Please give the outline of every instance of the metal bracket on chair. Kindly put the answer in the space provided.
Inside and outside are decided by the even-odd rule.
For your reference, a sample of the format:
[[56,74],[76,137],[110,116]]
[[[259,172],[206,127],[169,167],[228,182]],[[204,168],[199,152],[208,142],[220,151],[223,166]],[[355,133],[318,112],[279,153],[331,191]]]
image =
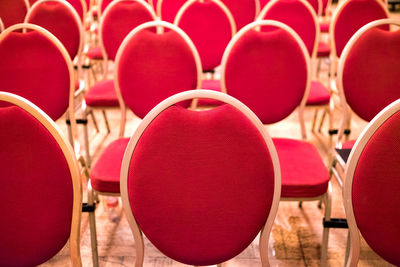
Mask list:
[[330,220],[326,221],[324,217],[323,220],[323,227],[326,228],[339,228],[344,229],[348,228],[348,224],[346,219],[342,218],[331,218]]
[[[88,122],[88,120],[86,119],[76,119],[76,123],[79,124],[85,124],[85,126]],[[70,120],[68,119],[66,119],[66,124],[69,125],[70,125]]]
[[82,203],[82,212],[94,212],[96,207],[96,203],[93,203],[93,205],[88,205],[88,203]]
[[[332,135],[330,136],[338,134],[338,129],[329,129],[328,133],[330,134],[328,135]],[[345,129],[344,132],[345,135],[350,135],[351,131],[350,129]]]

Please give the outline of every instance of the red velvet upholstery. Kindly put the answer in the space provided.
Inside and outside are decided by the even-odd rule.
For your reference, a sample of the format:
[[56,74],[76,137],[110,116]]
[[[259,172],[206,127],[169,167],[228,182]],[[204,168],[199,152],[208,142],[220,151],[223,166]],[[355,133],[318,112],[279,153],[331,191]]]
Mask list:
[[398,80],[400,76],[400,31],[391,32],[383,30],[377,28],[373,28],[365,33],[361,37],[354,45],[345,61],[343,73],[343,88],[347,102],[355,113],[365,120],[369,121],[381,110],[386,106],[400,97],[399,85]]
[[259,1],[260,3],[260,10],[261,10],[265,7],[266,3],[267,5],[270,0],[261,0]]
[[329,104],[330,99],[330,95],[329,91],[321,82],[313,81],[311,84],[311,86],[309,94],[307,101],[307,105],[325,105]]
[[98,46],[93,48],[92,48],[87,51],[87,57],[93,60],[101,60],[103,59],[103,55],[100,47]]
[[238,30],[255,20],[256,12],[256,5],[255,0],[221,0],[228,8],[231,12],[234,18],[236,23],[237,29]]
[[28,1],[31,7],[35,2],[39,1],[37,0],[30,0]]
[[176,106],[170,107],[157,116],[144,132],[135,149],[130,164],[128,176],[128,188],[129,200],[136,220],[144,234],[161,252],[175,260],[192,265],[210,265],[223,262],[237,255],[247,247],[257,235],[265,223],[272,203],[274,188],[274,174],[271,158],[263,138],[257,128],[240,112],[231,106],[224,105],[207,111],[192,111]]
[[101,12],[103,12],[106,8],[113,0],[101,0]]
[[120,175],[122,159],[127,145],[129,141],[129,138],[123,138],[115,141],[108,145],[97,161],[90,173],[91,184],[94,189],[101,192],[114,193],[120,193]]
[[331,52],[331,50],[329,44],[324,42],[319,42],[318,44],[317,57],[329,57]]
[[0,153],[1,162],[0,185],[1,191],[0,211],[2,215],[0,222],[0,266],[36,266],[53,257],[58,251],[62,249],[68,240],[70,234],[72,218],[73,191],[70,170],[62,150],[46,128],[27,112],[15,106],[4,107],[5,102],[0,102]]
[[32,9],[29,17],[27,22],[38,25],[46,29],[59,39],[67,50],[72,59],[77,55],[80,43],[80,38],[79,25],[74,15],[68,7],[62,3],[49,1],[50,2],[43,2]]
[[313,145],[301,140],[274,138],[273,141],[278,153],[282,175],[282,187],[281,198],[310,198],[320,196],[326,193],[328,186],[329,178],[329,174],[317,150]]
[[342,144],[342,148],[345,149],[352,149],[356,141],[357,140],[351,140],[347,141]]
[[397,244],[400,233],[399,223],[400,215],[398,208],[400,201],[400,182],[399,178],[400,168],[398,161],[400,157],[400,114],[397,112],[385,122],[374,134],[369,140],[361,154],[355,170],[352,189],[352,200],[356,222],[361,234],[372,249],[383,258],[392,264],[398,266],[400,265],[400,256]]
[[[201,88],[215,91],[221,92],[221,89],[220,80],[216,80],[212,79],[214,80],[203,80],[202,83]],[[221,102],[213,99],[199,99],[198,101],[198,105],[201,106],[216,106],[220,104],[221,104]]]
[[186,1],[187,0],[162,0],[161,7],[161,19],[168,22],[173,23],[176,15],[179,10]]
[[166,98],[179,92],[195,89],[197,85],[197,69],[192,51],[184,39],[179,34],[174,31],[169,31],[162,34],[157,34],[147,30],[148,28],[139,32],[131,37],[128,44],[122,52],[120,60],[118,63],[118,81],[122,96],[126,105],[138,116],[142,118],[157,104]]
[[316,14],[319,15],[319,1],[317,0],[307,0],[307,1],[313,8]]
[[311,12],[307,8],[303,3],[297,0],[282,0],[275,3],[267,12],[263,18],[264,19],[276,20],[285,24],[292,28],[301,38],[306,46],[310,56],[312,55],[314,48],[316,36],[316,28],[314,19]]
[[329,21],[328,23],[320,23],[320,32],[323,33],[328,33],[329,31],[330,25]]
[[70,77],[67,64],[59,49],[45,36],[41,33],[35,31],[31,31],[26,33],[13,32],[6,36],[0,43],[0,90],[7,91],[22,96],[35,104],[40,108],[54,120],[60,118],[67,109],[69,104]]
[[83,12],[84,12],[81,0],[65,0],[68,2],[73,6],[81,19],[83,21],[84,18],[82,17],[84,16]]
[[269,32],[259,32],[251,30],[244,35],[234,46],[231,51],[226,64],[225,77],[227,93],[240,100],[253,110],[260,119],[265,124],[273,123],[281,120],[288,116],[300,103],[305,91],[307,76],[306,62],[303,54],[296,40],[284,30],[277,29]]
[[92,87],[87,92],[85,95],[85,101],[88,106],[93,107],[119,107],[119,104],[113,80],[105,80],[97,83]]
[[207,0],[203,2],[197,1],[185,10],[178,25],[182,29],[188,34],[199,52],[202,63],[203,70],[211,70],[220,65],[223,53],[232,36],[232,29],[228,18],[224,11],[214,2]]
[[19,23],[23,23],[25,16],[27,12],[27,8],[25,3],[24,0],[2,0],[4,1],[0,1],[0,17],[5,27],[6,28],[12,25]]
[[147,8],[140,3],[135,1],[124,1],[113,5],[111,9],[107,12],[107,16],[103,17],[103,22],[101,30],[102,32],[102,41],[106,51],[107,55],[110,60],[114,60],[118,49],[120,45],[124,39],[132,29],[143,23],[154,20]]
[[334,33],[336,52],[336,54],[339,58],[348,41],[355,32],[360,28],[366,24],[374,20],[380,19],[387,18],[387,15],[385,11],[378,2],[379,0],[349,0],[343,8],[341,12],[338,16],[336,21]]

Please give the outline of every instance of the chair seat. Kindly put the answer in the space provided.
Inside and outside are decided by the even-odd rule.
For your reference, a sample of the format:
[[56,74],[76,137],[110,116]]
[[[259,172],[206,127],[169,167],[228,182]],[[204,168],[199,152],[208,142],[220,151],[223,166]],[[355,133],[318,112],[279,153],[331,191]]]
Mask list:
[[345,149],[352,149],[356,141],[357,140],[351,140],[347,141],[342,144],[342,148]]
[[314,80],[311,84],[310,92],[307,100],[307,104],[308,106],[315,105],[325,105],[329,104],[330,99],[330,95],[329,91],[322,83],[315,81]]
[[330,23],[328,22],[326,23],[320,23],[320,32],[323,33],[328,33],[329,31]]
[[130,138],[121,138],[109,144],[96,163],[92,169],[90,174],[91,184],[94,189],[100,192],[111,193],[120,193],[120,171],[123,157]]
[[318,45],[317,57],[329,57],[331,50],[329,44],[328,44],[324,42],[319,42]]
[[101,60],[103,59],[103,55],[100,47],[93,47],[95,48],[90,48],[87,52],[87,56],[89,59],[96,60]]
[[[202,83],[201,88],[204,89],[216,91],[221,92],[220,80],[216,80],[214,79],[212,80],[203,80]],[[217,106],[221,104],[219,101],[211,99],[200,99],[198,103],[199,106]]]
[[85,95],[85,101],[87,105],[87,106],[94,107],[118,107],[119,105],[118,99],[114,85],[114,84],[113,80],[105,80],[97,83],[92,87],[91,87]]
[[320,196],[327,192],[329,178],[329,174],[316,148],[311,144],[304,141],[298,140],[279,138],[274,138],[273,140],[277,151],[280,163],[282,175],[282,187],[281,198],[310,198]]

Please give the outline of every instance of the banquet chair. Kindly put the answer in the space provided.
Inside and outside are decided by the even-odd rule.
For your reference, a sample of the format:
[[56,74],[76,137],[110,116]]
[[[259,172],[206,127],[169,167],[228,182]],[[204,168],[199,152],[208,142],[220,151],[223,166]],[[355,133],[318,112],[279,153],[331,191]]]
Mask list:
[[[123,40],[130,31],[139,25],[145,22],[156,20],[156,16],[154,12],[148,4],[141,0],[115,0],[106,8],[101,18],[99,34],[100,44],[100,49],[102,53],[102,57],[105,61],[104,67],[104,71],[102,80],[96,83],[86,92],[85,97],[84,111],[85,121],[88,114],[93,114],[93,110],[101,109],[105,120],[108,133],[110,132],[108,121],[106,115],[106,109],[112,109],[119,108],[119,104],[114,84],[113,77],[109,78],[108,69],[108,60],[114,61],[118,49]],[[84,133],[85,135],[86,161],[89,167],[91,163],[89,141],[89,135],[87,125],[84,125],[85,129]]]
[[0,2],[0,17],[2,20],[5,29],[6,28],[15,24],[22,23],[26,14],[29,9],[30,6],[28,0],[4,0]]
[[[159,21],[154,21],[142,24],[131,31],[124,40],[119,48],[116,56],[115,85],[121,108],[120,133],[120,138],[114,141],[107,146],[94,165],[90,173],[90,180],[88,184],[88,203],[93,206],[94,202],[98,195],[105,195],[120,196],[120,171],[122,158],[128,142],[130,138],[124,138],[124,134],[127,108],[133,112],[137,117],[142,118],[158,103],[164,99],[179,92],[200,88],[202,71],[200,58],[191,40],[181,29],[170,23]],[[95,216],[95,210],[89,213],[92,251],[94,266],[98,265]],[[189,102],[183,106],[189,106]]]
[[41,27],[33,24],[17,24],[8,28],[0,34],[0,77],[2,90],[22,96],[35,104],[55,121],[60,118],[66,113],[71,120],[72,128],[68,126],[68,131],[71,144],[73,144],[73,139],[77,139],[75,115],[73,108],[68,109],[69,106],[73,106],[75,94],[74,73],[73,66],[68,52],[62,44],[53,34]]
[[337,82],[340,99],[343,112],[339,132],[335,155],[332,165],[331,172],[338,180],[341,186],[343,183],[343,171],[345,171],[347,158],[355,142],[354,140],[348,140],[344,130],[349,128],[351,117],[353,113],[365,121],[369,121],[377,115],[387,105],[400,98],[400,94],[397,81],[400,74],[400,30],[390,31],[386,30],[391,25],[400,26],[400,21],[392,19],[382,19],[371,22],[364,26],[353,35],[343,50],[342,55],[339,61]]
[[400,256],[396,245],[400,234],[398,224],[399,214],[396,210],[400,201],[399,195],[399,168],[398,159],[400,155],[398,149],[399,143],[400,117],[400,101],[396,100],[376,115],[364,130],[357,140],[349,157],[343,191],[344,205],[348,222],[351,242],[349,259],[346,266],[357,266],[360,254],[360,234],[372,250],[386,261],[396,266],[400,266]]
[[[294,30],[281,22],[269,20],[259,20],[248,25],[238,32],[229,44],[223,56],[222,63],[222,90],[241,101],[251,109],[260,119],[265,124],[271,124],[282,120],[288,116],[298,107],[300,121],[304,121],[303,114],[311,83],[311,75],[310,56],[304,43]],[[306,201],[319,200],[324,203],[324,221],[330,221],[331,205],[331,188],[328,171],[316,148],[304,140],[298,140],[286,138],[273,138],[274,144],[277,150],[282,174],[282,182],[281,201]],[[326,263],[329,228],[324,228],[321,252],[321,265]],[[302,132],[304,137],[304,123],[301,123]],[[268,26],[268,32],[262,29]]]
[[0,150],[1,164],[0,185],[2,189],[0,209],[3,215],[0,221],[0,266],[36,266],[49,260],[61,250],[69,240],[70,259],[73,267],[82,267],[80,253],[80,223],[82,200],[81,175],[73,149],[64,138],[58,127],[51,118],[31,102],[19,96],[2,91],[0,95]]
[[[266,19],[279,21],[289,26],[299,35],[306,46],[312,63],[315,63],[319,46],[319,25],[317,16],[312,6],[306,0],[271,0],[263,9],[260,13],[257,19],[260,20]],[[330,122],[329,124],[331,128],[331,113],[329,104],[330,102],[330,91],[320,81],[312,81],[309,94],[307,101],[306,106],[315,108],[315,113],[312,126],[312,132],[314,132],[317,119],[317,113],[320,108],[324,109],[324,112],[328,114]],[[322,124],[320,125],[319,130],[320,132]],[[303,133],[305,138],[307,133]]]
[[87,8],[86,1],[84,0],[64,0],[66,1],[72,5],[72,6],[76,11],[81,19],[82,23],[82,25],[85,21],[85,20],[87,13]]
[[156,6],[155,5],[157,17],[158,16],[161,20],[168,22],[173,23],[176,16],[179,10],[187,1],[185,0],[158,0]]
[[[159,104],[147,114],[130,140],[123,158],[121,172],[121,193],[124,209],[135,239],[136,259],[135,266],[142,266],[144,259],[143,233],[154,246],[164,254],[172,259],[185,264],[199,266],[221,264],[239,254],[248,247],[261,231],[259,248],[262,266],[269,266],[268,257],[268,240],[278,207],[280,192],[280,171],[278,157],[272,141],[257,116],[241,102],[225,94],[208,90],[193,90],[171,96]],[[195,111],[186,109],[178,103],[196,98],[212,98],[225,104],[208,110]]]
[[246,25],[254,21],[260,11],[260,4],[259,0],[221,0],[228,8],[231,12],[235,20],[237,30],[239,30]]

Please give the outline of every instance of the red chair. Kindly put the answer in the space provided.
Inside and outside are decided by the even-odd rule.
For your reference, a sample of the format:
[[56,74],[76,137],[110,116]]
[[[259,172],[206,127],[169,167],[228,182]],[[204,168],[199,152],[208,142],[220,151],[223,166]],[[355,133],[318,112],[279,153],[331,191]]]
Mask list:
[[[143,266],[144,250],[142,233],[165,255],[181,263],[198,266],[220,264],[234,257],[243,251],[261,231],[260,244],[260,254],[263,267],[268,265],[268,240],[278,206],[280,193],[280,176],[279,161],[272,141],[264,129],[262,124],[253,112],[239,101],[225,94],[208,90],[194,90],[175,95],[161,102],[145,117],[129,143],[123,159],[121,174],[121,192],[124,209],[135,238],[136,254],[135,266]],[[226,103],[211,110],[193,111],[183,108],[179,103],[196,98],[211,98]]]
[[400,130],[400,102],[397,100],[379,112],[371,121],[357,140],[351,153],[347,164],[345,181],[343,189],[344,205],[349,226],[350,238],[350,252],[347,266],[357,266],[360,253],[360,234],[372,250],[386,261],[396,266],[400,266],[400,256],[397,244],[400,231],[398,224],[400,215],[397,211],[400,200],[399,190],[400,186],[398,177],[400,171],[398,161],[399,157],[398,140],[398,134]]
[[[122,158],[128,142],[130,138],[123,138],[126,118],[126,109],[128,108],[141,119],[160,101],[176,93],[193,89],[199,88],[202,74],[200,57],[189,37],[180,29],[174,25],[166,22],[156,21],[142,24],[131,31],[121,44],[116,57],[115,84],[122,111],[120,138],[111,143],[100,156],[90,172],[90,181],[88,185],[88,205],[92,205],[98,194],[120,196],[120,171]],[[93,259],[94,265],[98,266],[97,247],[94,210],[89,214]],[[167,27],[168,31],[162,32],[163,28]]]
[[50,117],[33,104],[25,99],[16,95],[0,91],[0,149],[1,165],[0,184],[2,191],[0,206],[0,210],[3,215],[0,221],[0,266],[37,266],[49,260],[61,250],[69,240],[71,264],[75,267],[82,267],[80,255],[80,225],[82,193],[80,171],[72,148],[65,140],[57,125],[52,121]]
[[[293,29],[299,35],[306,46],[312,61],[315,62],[318,54],[319,46],[319,27],[318,18],[312,6],[306,0],[271,0],[259,14],[258,19],[267,19],[279,21],[284,23]],[[312,127],[312,131],[314,132],[317,117],[317,113],[320,108],[324,109],[324,114],[329,114],[330,123],[328,127],[332,128],[331,113],[329,106],[330,100],[330,92],[320,81],[312,81],[309,96],[307,100],[307,105],[316,108]],[[319,130],[320,132],[322,124],[320,125]]]
[[4,32],[4,25],[0,17],[0,34],[3,30]]
[[104,11],[110,3],[114,1],[115,0],[99,0],[98,7],[98,13],[99,17],[101,17]]
[[[299,111],[300,122],[304,120],[303,113],[311,83],[311,70],[309,54],[305,45],[293,29],[280,22],[259,20],[248,25],[238,32],[229,44],[223,56],[221,73],[222,77],[222,90],[246,104],[260,119],[265,124],[271,124],[282,120],[288,116],[298,107]],[[282,184],[281,201],[302,201],[319,200],[325,203],[325,220],[330,222],[331,203],[329,174],[316,148],[311,144],[303,140],[299,140],[283,138],[273,138],[280,162],[282,174]],[[321,254],[322,265],[326,262],[326,257],[329,229],[324,227]],[[262,31],[263,27],[268,27],[268,31]],[[302,130],[304,134],[304,126]]]
[[24,22],[24,18],[29,8],[29,4],[28,0],[5,0],[0,2],[0,18],[1,18],[5,28],[7,28],[12,25]]
[[[58,119],[67,111],[73,125],[72,129],[76,129],[74,109],[67,109],[74,101],[75,88],[73,66],[68,52],[57,38],[49,32],[39,26],[31,24],[18,24],[8,28],[0,34],[0,78],[3,90],[9,90],[9,92],[19,95],[31,101],[40,108],[54,120]],[[78,137],[73,130],[70,134],[70,141],[73,142],[72,137]]]
[[86,4],[85,0],[65,0],[68,2],[72,5],[78,14],[81,19],[82,23],[85,21],[86,16],[87,12],[87,8],[88,8]]
[[176,16],[179,10],[186,2],[186,0],[158,0],[157,2],[156,9],[156,13],[157,15],[161,20],[173,23]]
[[240,29],[246,25],[254,21],[256,18],[260,10],[260,4],[259,0],[221,0],[228,8],[231,12],[235,20],[237,29],[239,30]]
[[[155,13],[147,3],[141,0],[115,0],[105,10],[101,18],[99,35],[101,52],[106,63],[110,60],[114,61],[119,47],[123,40],[130,31],[139,25],[145,22],[152,21],[156,19]],[[119,108],[118,100],[114,84],[113,79],[107,79],[108,73],[108,64],[104,64],[104,70],[103,79],[92,86],[85,94],[85,106],[86,110],[84,111],[85,117],[95,109],[102,109],[108,132],[110,132],[106,115],[105,110],[112,108]],[[86,149],[87,156],[86,157],[87,164],[90,166],[91,162],[87,126],[85,129]]]

